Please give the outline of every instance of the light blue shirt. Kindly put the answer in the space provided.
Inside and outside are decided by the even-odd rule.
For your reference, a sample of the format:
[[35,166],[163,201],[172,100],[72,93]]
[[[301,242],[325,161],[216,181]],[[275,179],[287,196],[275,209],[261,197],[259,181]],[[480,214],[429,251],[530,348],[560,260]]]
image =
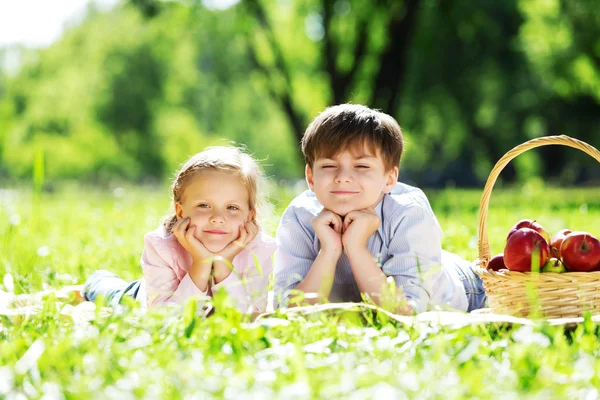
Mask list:
[[[402,288],[410,304],[416,312],[422,312],[436,305],[463,311],[467,311],[468,303],[464,287],[456,270],[467,262],[455,255],[441,249],[442,231],[426,196],[420,189],[398,182],[390,194],[385,195],[375,209],[381,220],[380,228],[368,239],[367,248],[379,262],[385,275],[393,277],[398,287]],[[286,306],[289,299],[291,290],[304,279],[320,251],[320,243],[310,222],[324,209],[311,191],[305,191],[292,201],[282,216],[276,235],[278,248],[275,253],[274,269],[275,281],[275,306]],[[362,299],[345,252],[337,263],[330,299],[331,302],[350,301],[359,303]]]

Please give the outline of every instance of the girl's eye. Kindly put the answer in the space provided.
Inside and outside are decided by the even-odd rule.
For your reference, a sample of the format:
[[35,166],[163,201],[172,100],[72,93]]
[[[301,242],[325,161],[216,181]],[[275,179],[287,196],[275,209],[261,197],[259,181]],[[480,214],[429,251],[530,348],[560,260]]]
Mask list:
[[228,209],[233,210],[239,210],[239,207],[232,205],[228,207]]
[[200,208],[209,208],[209,205],[205,203],[202,203],[197,206]]

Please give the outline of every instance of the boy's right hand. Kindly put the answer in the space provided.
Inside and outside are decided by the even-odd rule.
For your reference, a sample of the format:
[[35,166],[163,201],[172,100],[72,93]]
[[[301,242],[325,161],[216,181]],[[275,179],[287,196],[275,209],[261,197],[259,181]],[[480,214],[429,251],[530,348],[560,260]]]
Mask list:
[[194,226],[190,226],[191,222],[191,218],[187,217],[178,220],[174,225],[172,229],[173,233],[179,242],[184,248],[191,255],[193,263],[208,263],[212,264],[212,259],[214,256],[194,235],[196,227]]
[[320,242],[322,252],[329,253],[338,257],[341,256],[343,250],[342,241],[342,226],[343,222],[340,216],[327,209],[323,209],[319,215],[312,220],[312,226]]

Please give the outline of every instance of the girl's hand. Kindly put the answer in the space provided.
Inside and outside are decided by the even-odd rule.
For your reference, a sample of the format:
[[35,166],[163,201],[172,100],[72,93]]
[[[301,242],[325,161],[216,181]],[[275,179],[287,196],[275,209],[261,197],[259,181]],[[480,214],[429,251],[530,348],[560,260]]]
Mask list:
[[258,227],[252,222],[248,222],[239,227],[239,233],[238,238],[230,243],[222,250],[214,255],[220,256],[231,263],[236,256],[255,238],[258,232]]
[[222,250],[214,255],[222,257],[217,259],[216,257],[213,265],[214,271],[215,282],[218,283],[222,281],[230,275],[233,269],[233,260],[256,236],[258,232],[258,227],[252,222],[248,222],[239,227],[239,234],[238,238],[230,243]]
[[189,217],[178,219],[172,229],[173,233],[179,242],[184,248],[191,255],[193,263],[212,263],[213,254],[197,239],[196,239],[194,235],[196,227],[194,226],[190,226],[191,221]]

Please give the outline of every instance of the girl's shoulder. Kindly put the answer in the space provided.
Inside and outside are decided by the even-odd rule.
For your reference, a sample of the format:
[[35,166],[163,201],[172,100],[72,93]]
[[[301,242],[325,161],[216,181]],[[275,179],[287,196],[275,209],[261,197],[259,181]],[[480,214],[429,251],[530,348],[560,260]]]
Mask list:
[[261,230],[260,229],[255,238],[249,243],[248,248],[251,250],[262,249],[275,251],[276,247],[276,242],[274,238],[268,234]]
[[172,233],[167,231],[163,224],[156,228],[156,229],[145,234],[144,241],[146,244],[150,243],[157,247],[162,245],[171,247],[178,243],[176,238]]

